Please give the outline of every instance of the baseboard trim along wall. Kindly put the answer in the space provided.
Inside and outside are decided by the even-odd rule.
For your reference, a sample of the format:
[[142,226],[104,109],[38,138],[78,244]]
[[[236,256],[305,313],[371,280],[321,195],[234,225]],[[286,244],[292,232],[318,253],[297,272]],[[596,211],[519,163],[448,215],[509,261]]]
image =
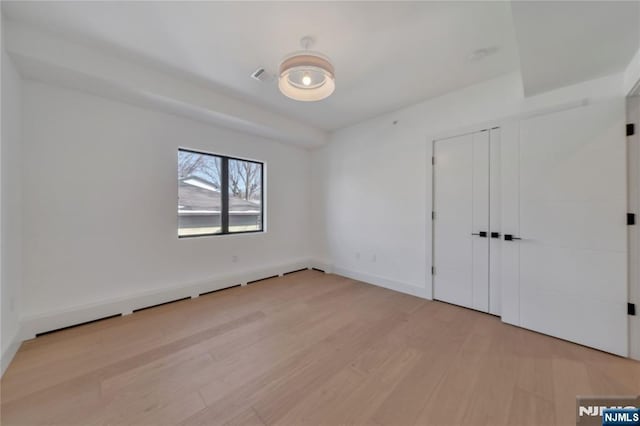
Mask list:
[[139,293],[120,298],[107,300],[89,304],[81,305],[41,314],[23,317],[21,323],[20,341],[31,339],[38,334],[71,326],[119,314],[128,315],[137,310],[185,298],[196,298],[201,294],[223,289],[275,276],[279,276],[292,271],[309,268],[312,263],[309,258],[249,271],[244,273],[213,277],[209,279],[183,285]]
[[333,265],[329,262],[325,260],[317,259],[312,259],[309,266],[311,270],[312,269],[313,269],[325,272],[326,273],[333,273]]
[[0,378],[4,373],[20,347],[22,340],[20,337],[20,331],[18,331],[12,338],[9,344],[5,350],[0,356]]
[[355,271],[344,268],[343,267],[335,266],[332,272],[335,274],[374,285],[425,299],[431,300],[427,291],[426,287],[424,288],[396,281],[386,278]]

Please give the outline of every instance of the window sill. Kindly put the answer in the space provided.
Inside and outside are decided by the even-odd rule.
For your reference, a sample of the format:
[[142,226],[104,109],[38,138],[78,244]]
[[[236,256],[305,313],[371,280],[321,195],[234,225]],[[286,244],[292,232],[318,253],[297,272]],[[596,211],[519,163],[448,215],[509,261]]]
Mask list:
[[268,232],[265,230],[260,230],[258,231],[243,231],[239,232],[221,233],[208,234],[186,235],[182,236],[178,235],[178,239],[188,239],[192,238],[211,237],[229,236],[244,235],[266,234]]

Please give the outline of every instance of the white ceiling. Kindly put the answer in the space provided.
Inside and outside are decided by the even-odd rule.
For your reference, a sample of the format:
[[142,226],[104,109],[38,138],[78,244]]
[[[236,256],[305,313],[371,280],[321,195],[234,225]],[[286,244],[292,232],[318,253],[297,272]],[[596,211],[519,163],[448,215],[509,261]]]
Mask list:
[[[133,60],[154,64],[202,81],[216,89],[273,109],[308,124],[327,130],[333,130],[391,110],[516,70],[518,61],[509,3],[501,2],[203,2],[3,2],[3,11],[9,19],[24,22],[86,44],[119,53]],[[283,55],[300,48],[299,39],[308,33],[317,39],[315,49],[330,56],[336,68],[337,90],[331,97],[320,103],[301,103],[287,99],[277,91],[276,82],[260,83],[248,77],[260,65],[274,74]],[[498,46],[498,53],[477,62],[468,61],[468,56],[475,49]]]
[[513,15],[517,36],[525,94],[529,96],[556,88],[607,75],[624,70],[639,47],[640,37],[640,1],[589,1],[523,2],[517,1],[512,4]]
[[[173,1],[125,2],[3,2],[2,11],[7,18],[49,31],[75,42],[168,72],[232,96],[264,107],[323,130],[334,130],[395,109],[510,72],[521,69],[525,91],[529,95],[623,70],[638,48],[640,33],[638,2],[532,2],[484,1],[460,2],[186,2]],[[276,82],[260,83],[248,77],[256,68],[263,67],[274,74],[283,55],[300,48],[299,38],[310,35],[318,40],[314,48],[330,56],[337,70],[336,92],[328,99],[315,103],[301,103],[286,98],[277,91]],[[497,48],[497,52],[479,61],[469,61],[469,54],[480,48]]]

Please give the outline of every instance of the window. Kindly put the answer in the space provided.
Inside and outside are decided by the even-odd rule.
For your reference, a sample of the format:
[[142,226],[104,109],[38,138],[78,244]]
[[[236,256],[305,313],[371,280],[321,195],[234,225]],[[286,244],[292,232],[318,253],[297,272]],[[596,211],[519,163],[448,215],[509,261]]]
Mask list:
[[192,151],[184,149],[178,149],[178,237],[186,237],[255,232],[263,232],[263,163]]

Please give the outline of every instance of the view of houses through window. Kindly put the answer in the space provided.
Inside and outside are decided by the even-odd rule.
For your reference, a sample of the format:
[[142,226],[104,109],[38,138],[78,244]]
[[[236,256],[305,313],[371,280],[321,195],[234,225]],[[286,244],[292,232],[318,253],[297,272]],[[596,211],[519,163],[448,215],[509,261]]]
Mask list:
[[263,164],[258,162],[243,160],[222,156],[179,149],[178,154],[178,236],[182,237],[263,231]]

